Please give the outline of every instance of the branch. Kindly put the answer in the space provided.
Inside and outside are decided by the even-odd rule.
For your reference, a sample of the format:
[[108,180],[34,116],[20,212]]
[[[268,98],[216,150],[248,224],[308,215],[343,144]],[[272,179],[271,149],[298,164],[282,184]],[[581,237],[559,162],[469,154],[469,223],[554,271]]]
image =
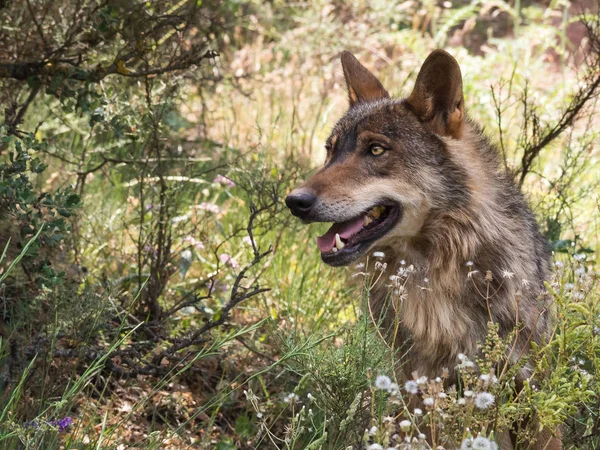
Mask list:
[[524,109],[525,122],[523,127],[525,132],[530,124],[532,128],[532,136],[523,144],[523,155],[520,168],[516,174],[519,179],[519,184],[522,185],[534,162],[539,156],[541,152],[567,129],[576,122],[585,106],[600,94],[600,11],[594,21],[585,23],[590,43],[590,50],[586,63],[588,71],[583,81],[583,85],[576,93],[558,121],[555,125],[540,131],[540,120],[537,112],[529,103],[526,91],[522,100]]
[[199,64],[203,60],[216,57],[218,53],[212,50],[208,50],[194,58],[190,54],[187,57],[161,67],[135,71],[124,68],[124,61],[120,59],[107,66],[94,69],[73,69],[77,62],[55,61],[50,60],[22,63],[0,63],[0,78],[24,81],[32,77],[63,77],[64,79],[89,82],[98,82],[110,75],[116,74],[127,77],[134,78],[159,75],[170,72],[188,69],[190,66]]

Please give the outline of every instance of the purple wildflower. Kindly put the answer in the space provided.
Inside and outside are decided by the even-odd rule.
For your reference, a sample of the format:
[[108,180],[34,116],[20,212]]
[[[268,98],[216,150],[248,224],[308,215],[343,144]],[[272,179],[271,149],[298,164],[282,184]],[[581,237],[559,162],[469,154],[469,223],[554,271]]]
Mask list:
[[220,211],[220,209],[218,205],[210,203],[204,202],[199,205],[199,208],[205,210],[209,212],[215,213],[219,213]]
[[65,432],[73,425],[73,421],[71,417],[67,416],[66,418],[54,420],[50,422],[49,421],[50,425],[57,427],[59,432],[61,433]]
[[222,175],[217,175],[214,180],[213,182],[221,185],[228,188],[232,188],[236,185],[235,184],[232,180]]
[[224,253],[219,256],[220,261],[224,264],[229,264],[232,268],[237,269],[239,268],[239,263],[232,257],[228,254]]

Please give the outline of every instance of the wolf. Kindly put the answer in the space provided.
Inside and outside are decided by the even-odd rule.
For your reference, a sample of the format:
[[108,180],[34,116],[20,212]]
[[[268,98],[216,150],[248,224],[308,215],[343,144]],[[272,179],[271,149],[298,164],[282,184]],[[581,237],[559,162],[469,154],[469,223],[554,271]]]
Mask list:
[[[499,152],[475,122],[466,115],[461,70],[456,60],[444,50],[435,50],[425,60],[417,76],[413,90],[407,98],[392,98],[379,80],[348,51],[341,52],[341,60],[349,98],[349,109],[333,128],[325,146],[327,154],[323,167],[284,199],[292,214],[306,222],[333,222],[331,228],[316,240],[322,260],[330,266],[345,266],[377,256],[384,280],[391,279],[409,263],[412,272],[396,293],[402,299],[392,308],[389,304],[393,297],[386,283],[378,283],[370,290],[369,309],[379,318],[389,340],[409,348],[402,374],[407,378],[415,375],[435,377],[447,369],[449,384],[456,380],[457,357],[465,355],[473,359],[480,351],[478,345],[485,340],[490,321],[497,324],[501,337],[518,327],[517,337],[505,356],[509,365],[525,359],[532,342],[540,344],[547,338],[551,324],[551,300],[544,287],[550,271],[549,253],[535,218],[509,172],[503,169]],[[513,432],[501,439],[501,448],[561,449],[559,430],[544,430],[530,443],[517,442]],[[515,384],[520,385],[531,375],[531,367],[523,363]]]

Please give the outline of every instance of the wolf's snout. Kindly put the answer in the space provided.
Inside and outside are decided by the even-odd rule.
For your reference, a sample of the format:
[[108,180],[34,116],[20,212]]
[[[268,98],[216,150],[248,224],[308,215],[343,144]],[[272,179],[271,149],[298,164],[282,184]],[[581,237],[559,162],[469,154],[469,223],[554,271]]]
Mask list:
[[306,218],[310,212],[317,199],[316,196],[309,192],[305,191],[294,191],[286,197],[285,202],[288,207],[291,211],[294,216],[301,218]]

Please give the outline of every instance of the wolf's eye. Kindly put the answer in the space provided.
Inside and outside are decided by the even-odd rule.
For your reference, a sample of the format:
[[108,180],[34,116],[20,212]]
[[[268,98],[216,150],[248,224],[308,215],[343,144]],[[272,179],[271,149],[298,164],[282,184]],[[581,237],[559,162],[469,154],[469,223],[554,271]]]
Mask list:
[[385,149],[379,145],[375,144],[371,146],[369,150],[372,155],[377,156],[381,155],[382,154],[385,152]]

